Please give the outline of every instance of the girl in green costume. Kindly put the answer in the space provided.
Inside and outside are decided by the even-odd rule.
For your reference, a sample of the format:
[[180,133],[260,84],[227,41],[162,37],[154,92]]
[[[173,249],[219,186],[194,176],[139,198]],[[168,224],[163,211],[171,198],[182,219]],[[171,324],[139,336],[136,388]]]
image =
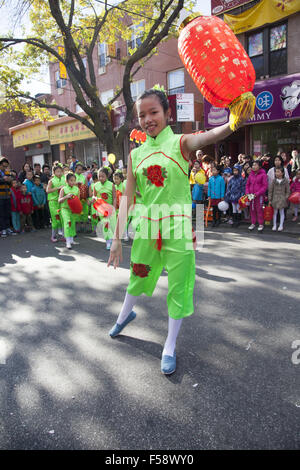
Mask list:
[[[80,231],[85,232],[87,231],[88,217],[89,208],[88,204],[87,199],[81,199],[82,207],[83,207],[82,214],[78,215],[77,216],[77,221],[80,222]],[[88,183],[86,178],[84,174],[83,173],[83,166],[81,163],[77,163],[75,169],[76,185],[81,184],[87,186],[88,186]]]
[[76,184],[76,178],[74,174],[70,172],[66,176],[66,185],[60,190],[58,202],[61,204],[61,210],[64,230],[64,234],[66,239],[66,248],[71,249],[73,244],[79,244],[74,241],[76,234],[76,215],[78,214],[73,214],[68,204],[68,200],[74,196],[79,196],[79,190]]
[[96,228],[99,221],[99,215],[93,205],[94,200],[93,199],[93,192],[94,186],[98,181],[98,177],[97,172],[93,172],[92,177],[92,182],[89,187],[89,198],[88,202],[90,206],[90,214],[92,230],[92,235],[96,237]]
[[[104,200],[107,203],[111,205],[116,209],[116,192],[114,184],[108,180],[109,173],[107,168],[103,167],[98,172],[98,182],[94,186],[93,193],[93,197],[94,201],[100,198]],[[109,218],[103,216],[99,214],[100,220],[103,230],[103,234],[106,241],[106,249],[110,250],[116,223],[115,211]]]
[[63,167],[59,162],[55,162],[52,169],[53,177],[49,180],[46,191],[48,195],[48,201],[51,218],[52,226],[52,231],[51,242],[58,242],[57,233],[62,227],[62,223],[60,215],[58,211],[60,207],[58,200],[60,190],[62,189],[65,183],[65,179],[63,173]]
[[[141,194],[144,211],[140,216],[140,223],[132,247],[130,268],[130,281],[122,308],[116,323],[109,333],[111,337],[118,335],[128,323],[136,317],[133,307],[141,293],[151,296],[164,266],[168,273],[168,294],[167,299],[169,320],[167,337],[162,354],[161,371],[165,374],[172,374],[176,368],[176,341],[183,318],[193,313],[193,294],[195,275],[195,255],[192,245],[191,209],[192,203],[188,177],[189,159],[190,153],[225,138],[232,133],[229,123],[204,133],[198,134],[175,135],[167,123],[170,114],[167,96],[162,90],[152,89],[143,93],[137,100],[137,111],[140,127],[148,135],[145,143],[131,152],[128,164],[126,190],[122,200],[115,232],[108,262],[116,268],[122,260],[122,248],[121,239],[127,220],[127,216],[137,185]],[[248,119],[247,115],[244,122]]]

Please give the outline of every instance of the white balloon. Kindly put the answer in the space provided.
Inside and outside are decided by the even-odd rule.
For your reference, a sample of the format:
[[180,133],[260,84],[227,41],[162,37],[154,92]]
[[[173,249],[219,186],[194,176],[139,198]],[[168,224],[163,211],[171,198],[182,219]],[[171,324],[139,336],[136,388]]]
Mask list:
[[225,201],[220,201],[218,204],[218,209],[221,211],[226,212],[228,210],[229,206],[229,204]]

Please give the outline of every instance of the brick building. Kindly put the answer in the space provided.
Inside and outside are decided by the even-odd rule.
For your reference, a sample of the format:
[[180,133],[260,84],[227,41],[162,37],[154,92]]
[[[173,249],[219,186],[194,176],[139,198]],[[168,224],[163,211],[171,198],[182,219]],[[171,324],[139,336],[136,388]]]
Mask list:
[[13,139],[9,132],[9,128],[19,125],[25,121],[25,116],[20,112],[14,111],[8,112],[8,111],[0,114],[0,155],[6,157],[10,162],[12,169],[19,171],[23,165],[24,153],[22,149],[18,148],[14,148],[13,143]]

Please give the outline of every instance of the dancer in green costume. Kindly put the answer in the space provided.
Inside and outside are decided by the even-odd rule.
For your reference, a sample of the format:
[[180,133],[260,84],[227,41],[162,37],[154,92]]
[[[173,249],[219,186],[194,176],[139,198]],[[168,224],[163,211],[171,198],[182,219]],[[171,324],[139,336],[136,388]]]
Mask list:
[[[98,182],[94,184],[93,195],[94,200],[101,198],[107,203],[111,205],[116,209],[116,192],[114,184],[108,180],[109,173],[107,168],[104,167],[98,170]],[[99,214],[103,230],[104,239],[106,240],[106,249],[110,249],[115,228],[116,222],[116,217],[115,212],[109,217],[104,217],[103,215]]]
[[99,215],[95,208],[94,209],[93,202],[94,202],[93,195],[94,186],[98,181],[98,177],[97,172],[93,172],[92,177],[92,182],[89,187],[89,197],[88,201],[90,208],[90,214],[92,230],[92,235],[94,236],[98,235],[96,233],[96,228],[99,222]]
[[62,227],[62,222],[59,211],[60,207],[58,201],[59,193],[61,189],[65,183],[65,178],[63,174],[63,167],[59,162],[55,162],[53,166],[52,171],[53,177],[49,181],[46,189],[50,213],[52,226],[52,231],[51,242],[58,242],[57,233]]
[[60,192],[58,201],[61,206],[61,210],[64,230],[64,234],[66,239],[66,248],[71,249],[73,244],[79,244],[73,240],[76,235],[76,215],[78,214],[73,214],[68,204],[68,200],[74,196],[79,196],[79,190],[76,184],[76,178],[74,174],[70,172],[66,176],[66,185],[62,188]]
[[[201,134],[175,135],[167,123],[170,114],[168,100],[164,91],[152,89],[143,93],[137,100],[137,111],[140,126],[147,135],[147,140],[142,146],[132,151],[128,163],[126,191],[122,200],[108,264],[117,267],[122,259],[122,248],[121,239],[127,220],[127,216],[137,185],[139,189],[144,209],[140,217],[140,222],[131,251],[130,280],[124,302],[116,323],[109,333],[111,337],[118,335],[128,323],[136,317],[133,307],[142,293],[151,296],[164,266],[168,273],[168,294],[167,299],[169,319],[168,334],[162,353],[161,370],[164,374],[172,374],[176,368],[176,341],[183,319],[193,313],[193,293],[195,277],[195,255],[192,245],[191,207],[192,203],[188,177],[189,157],[190,153],[225,138],[232,133],[229,123]],[[244,123],[248,119],[246,115]]]
[[[82,214],[76,216],[78,222],[80,222],[80,231],[85,232],[87,231],[88,218],[89,208],[88,204],[87,199],[81,199],[82,207],[83,207]],[[88,183],[86,178],[84,174],[83,173],[83,166],[81,163],[77,163],[75,169],[76,185],[80,184],[88,186]]]

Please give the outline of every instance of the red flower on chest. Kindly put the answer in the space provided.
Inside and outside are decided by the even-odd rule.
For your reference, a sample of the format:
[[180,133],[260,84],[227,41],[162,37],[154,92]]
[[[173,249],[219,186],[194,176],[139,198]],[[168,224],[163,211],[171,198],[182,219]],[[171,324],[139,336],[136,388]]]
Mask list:
[[101,197],[103,200],[107,200],[108,198],[108,194],[106,193],[101,193]]
[[159,165],[153,165],[143,169],[143,175],[147,177],[148,179],[147,183],[150,184],[148,185],[153,184],[157,187],[163,187],[164,185],[164,180],[167,176],[167,170]]

